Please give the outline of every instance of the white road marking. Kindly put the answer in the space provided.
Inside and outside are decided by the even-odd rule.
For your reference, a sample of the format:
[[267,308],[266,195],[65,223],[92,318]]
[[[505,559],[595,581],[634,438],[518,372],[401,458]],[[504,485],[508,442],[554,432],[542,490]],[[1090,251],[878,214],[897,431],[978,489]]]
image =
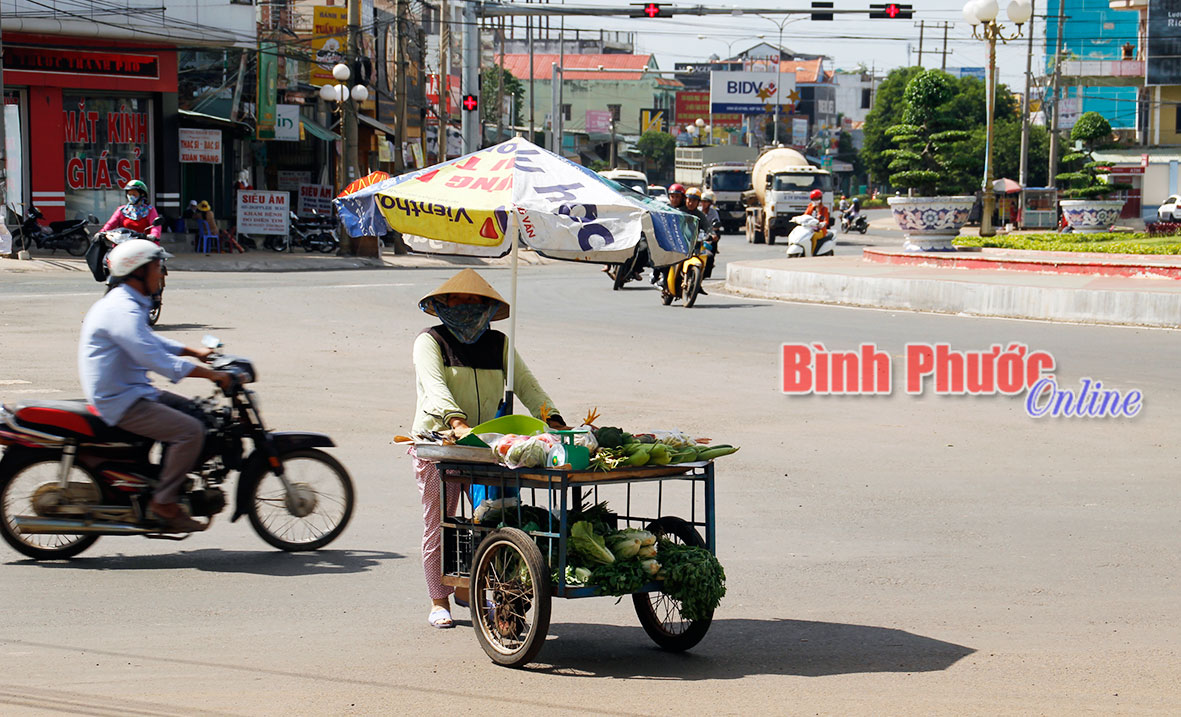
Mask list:
[[15,379],[0,379],[0,385],[27,385],[31,383],[31,382],[23,380]]
[[45,388],[43,389],[26,389],[8,390],[4,391],[4,395],[19,394],[28,394],[51,393],[61,393],[62,391],[58,389]]

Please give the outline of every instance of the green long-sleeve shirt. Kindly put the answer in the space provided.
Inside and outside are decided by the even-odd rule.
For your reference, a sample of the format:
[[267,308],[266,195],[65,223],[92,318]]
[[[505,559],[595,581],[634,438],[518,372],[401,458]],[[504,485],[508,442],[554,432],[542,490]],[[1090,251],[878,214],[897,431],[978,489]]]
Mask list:
[[[506,375],[507,341],[502,333],[489,330],[473,345],[461,344],[441,325],[416,337],[413,349],[417,396],[413,431],[448,430],[452,418],[463,418],[471,426],[494,418],[504,394]],[[540,408],[544,403],[553,414],[557,414],[552,401],[542,389],[518,353],[515,357],[513,394],[536,417],[540,417]]]

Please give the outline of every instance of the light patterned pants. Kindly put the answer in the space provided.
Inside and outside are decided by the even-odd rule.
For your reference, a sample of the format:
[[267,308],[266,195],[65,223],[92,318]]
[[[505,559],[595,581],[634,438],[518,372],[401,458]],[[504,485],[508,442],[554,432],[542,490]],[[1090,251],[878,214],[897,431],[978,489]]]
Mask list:
[[[442,567],[441,522],[440,503],[440,483],[439,474],[435,463],[418,458],[412,447],[409,452],[413,460],[417,485],[420,493],[423,510],[424,531],[422,542],[422,560],[429,596],[433,600],[446,598],[453,593],[454,589],[441,583]],[[454,515],[458,507],[461,491],[458,485],[447,491],[447,515]]]

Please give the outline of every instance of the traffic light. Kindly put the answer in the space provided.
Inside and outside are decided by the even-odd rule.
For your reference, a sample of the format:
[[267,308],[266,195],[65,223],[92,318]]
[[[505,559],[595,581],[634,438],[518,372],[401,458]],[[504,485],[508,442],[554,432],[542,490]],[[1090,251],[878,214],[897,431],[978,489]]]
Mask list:
[[671,16],[671,12],[665,9],[667,4],[647,2],[649,3],[633,3],[630,17],[662,18],[666,18]]
[[869,19],[911,19],[913,16],[913,6],[910,4],[887,3],[883,4],[870,4]]
[[[832,13],[814,12],[811,15],[811,20],[816,21],[833,21],[834,17]],[[834,3],[830,1],[820,1],[814,0],[810,3],[813,10],[820,9],[833,9]]]
[[465,94],[462,99],[462,108],[466,111],[474,111],[478,110],[479,105],[477,96],[473,94]]

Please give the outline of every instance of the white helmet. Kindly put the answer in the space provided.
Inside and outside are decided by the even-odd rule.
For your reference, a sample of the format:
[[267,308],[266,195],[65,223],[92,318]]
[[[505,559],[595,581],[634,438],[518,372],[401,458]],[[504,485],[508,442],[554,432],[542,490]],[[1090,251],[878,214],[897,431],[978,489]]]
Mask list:
[[141,267],[147,265],[153,261],[171,258],[173,256],[154,242],[142,239],[132,239],[116,245],[107,255],[106,260],[112,284],[121,281]]
[[707,190],[702,193],[701,201],[708,201],[712,202],[716,199],[714,194],[711,190]]

